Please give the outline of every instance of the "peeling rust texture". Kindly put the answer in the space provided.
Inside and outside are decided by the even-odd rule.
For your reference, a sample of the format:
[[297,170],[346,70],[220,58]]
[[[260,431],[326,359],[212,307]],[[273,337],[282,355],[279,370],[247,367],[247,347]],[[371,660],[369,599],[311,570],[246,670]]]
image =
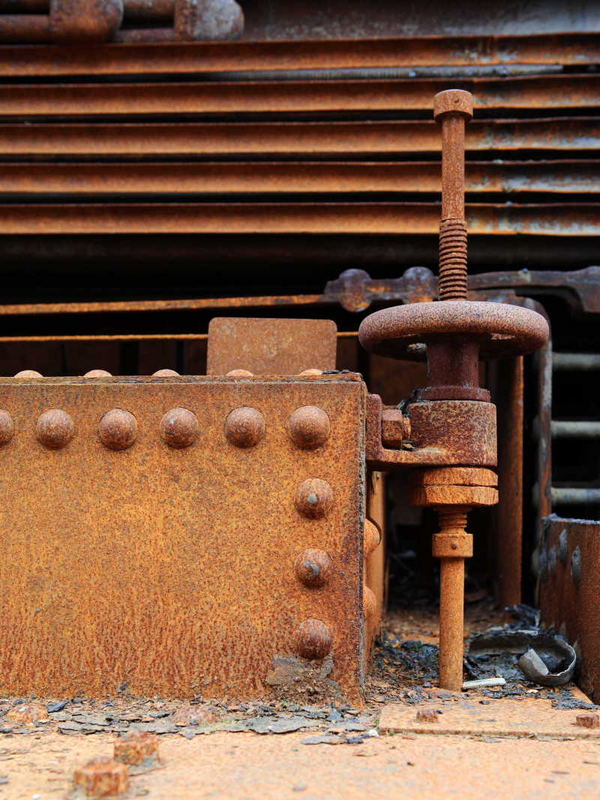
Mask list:
[[[579,66],[600,61],[600,45],[597,33],[557,34],[559,35],[430,37],[304,41],[247,41],[233,44],[181,43],[176,47],[128,45],[98,47],[91,51],[87,48],[73,46],[67,51],[50,52],[45,47],[23,46],[6,58],[6,75],[43,74],[126,74],[131,72],[154,73],[197,73],[201,63],[203,72],[235,70],[254,71],[277,69],[320,69],[395,68],[399,64],[424,67],[478,64],[494,65],[557,64]],[[174,0],[124,0],[125,19],[136,22],[168,22],[173,20]],[[29,16],[21,23],[31,31],[34,26],[31,16],[47,13],[48,3],[35,0],[10,1],[14,16],[25,13]],[[0,48],[0,59],[4,60],[7,48]]]
[[334,370],[336,366],[337,328],[332,320],[237,318],[214,318],[210,321],[207,350],[207,374],[212,375],[224,375],[231,370],[244,369],[258,375],[296,375],[307,369]]
[[[98,696],[114,693],[124,681],[133,694],[213,697],[261,695],[274,655],[293,652],[295,630],[314,617],[328,626],[333,638],[334,678],[347,696],[359,699],[363,678],[363,531],[365,511],[364,440],[365,385],[357,375],[299,379],[132,378],[0,380],[0,406],[14,418],[15,434],[1,449],[2,545],[0,608],[3,638],[0,660],[0,691],[17,695]],[[332,424],[327,443],[313,451],[295,447],[287,428],[290,413],[307,404],[324,408]],[[266,422],[266,434],[256,446],[244,449],[228,443],[223,426],[228,413],[242,405],[260,410]],[[100,444],[97,424],[106,412],[116,408],[127,410],[137,418],[137,439],[127,450],[113,451]],[[303,517],[293,505],[297,487],[308,478],[320,478],[331,485],[334,499],[329,514],[320,520]],[[189,448],[171,448],[161,437],[161,418],[172,408],[185,408],[197,414],[200,436]],[[59,451],[46,448],[36,438],[36,421],[41,413],[52,408],[64,410],[74,420],[75,437]],[[323,550],[333,559],[329,580],[323,588],[308,588],[295,578],[296,557],[308,547]]]
[[574,519],[565,519],[552,515],[545,518],[540,557],[545,566],[541,571],[538,589],[543,622],[561,631],[578,650],[580,661],[579,685],[596,703],[600,702],[600,617],[598,613],[598,599],[600,595],[600,522]]

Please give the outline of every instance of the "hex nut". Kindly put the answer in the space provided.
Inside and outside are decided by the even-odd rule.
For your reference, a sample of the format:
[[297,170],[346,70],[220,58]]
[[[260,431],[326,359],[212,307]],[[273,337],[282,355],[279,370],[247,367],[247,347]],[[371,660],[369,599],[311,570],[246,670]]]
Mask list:
[[200,431],[199,423],[195,414],[190,410],[183,408],[173,408],[164,414],[160,423],[160,433],[162,438],[168,446],[178,449],[182,449],[190,446],[198,439]]
[[114,744],[114,760],[126,764],[134,766],[154,764],[159,761],[159,751],[158,738],[156,734],[145,731],[134,730],[126,733],[117,739]]
[[295,500],[295,504],[298,512],[310,519],[319,519],[327,516],[333,504],[333,492],[330,484],[323,480],[316,478],[311,478],[302,482],[298,488]]
[[290,416],[288,424],[289,433],[295,445],[302,449],[311,450],[319,448],[326,443],[330,433],[330,422],[329,417],[323,409],[315,406],[303,406],[295,410]]
[[298,655],[309,660],[318,660],[322,659],[329,654],[332,646],[332,637],[329,627],[321,621],[316,619],[308,619],[299,626],[295,635],[295,649]]
[[317,549],[306,549],[298,557],[295,564],[295,573],[298,580],[306,586],[310,588],[318,588],[326,584],[330,577],[332,569],[332,561],[329,555],[324,551]]
[[36,425],[36,435],[41,444],[50,449],[60,449],[66,446],[73,438],[75,434],[75,425],[70,415],[61,409],[49,409],[41,414]]
[[115,408],[105,413],[100,421],[98,431],[100,440],[103,445],[109,449],[117,451],[122,451],[132,446],[137,436],[137,421],[133,414],[123,409]]
[[250,448],[256,446],[266,434],[266,425],[264,417],[262,413],[256,409],[251,407],[240,407],[231,411],[228,415],[225,422],[225,434],[228,441],[237,447],[244,448]]
[[498,501],[498,492],[496,488],[485,486],[465,486],[432,485],[411,488],[409,492],[409,500],[412,505],[423,506],[455,505],[474,506],[484,506],[495,505]]
[[5,410],[0,410],[0,447],[11,441],[14,436],[15,430],[14,422],[9,412]]
[[126,792],[129,787],[129,773],[127,765],[113,760],[107,757],[91,759],[82,767],[75,770],[73,778],[75,788],[84,790],[87,797],[98,798],[115,796]]

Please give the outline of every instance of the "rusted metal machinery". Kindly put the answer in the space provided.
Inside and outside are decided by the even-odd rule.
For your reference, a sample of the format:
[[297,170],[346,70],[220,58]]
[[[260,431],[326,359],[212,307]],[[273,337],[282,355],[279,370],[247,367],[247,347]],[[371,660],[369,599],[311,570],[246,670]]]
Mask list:
[[[215,41],[235,38],[243,31],[243,12],[235,0],[205,0],[199,3],[194,0],[151,0],[147,3],[136,0],[22,0],[6,4],[13,13],[7,14],[0,13],[0,43],[53,43],[62,44],[99,43],[113,41],[143,42],[172,41]],[[126,14],[140,26],[121,29]],[[172,27],[156,27],[156,22],[171,21]]]
[[[436,94],[434,116],[442,124],[442,217],[440,225],[439,301],[385,309],[368,316],[360,326],[360,342],[370,351],[401,359],[427,345],[428,383],[407,406],[412,441],[419,447],[409,454],[400,452],[395,463],[426,467],[413,473],[412,503],[437,508],[441,527],[433,542],[433,554],[441,559],[440,650],[440,682],[443,687],[456,691],[462,687],[464,578],[464,559],[473,554],[472,536],[465,531],[468,511],[474,507],[497,503],[497,479],[491,468],[497,465],[495,408],[490,402],[489,392],[479,387],[479,358],[526,354],[542,346],[550,334],[545,319],[535,312],[513,306],[467,301],[467,233],[464,212],[464,122],[472,117],[472,96],[465,91],[449,90]],[[393,420],[385,409],[381,415],[382,425]]]
[[466,300],[466,225],[464,217],[464,124],[472,109],[469,93],[450,90],[437,96],[435,109],[443,131],[443,217],[440,227],[440,300],[394,307],[373,313],[362,322],[359,339],[370,351],[397,357],[428,357],[428,384],[400,406],[384,407],[379,395],[369,394],[360,374],[335,373],[335,325],[319,320],[213,320],[208,337],[208,376],[182,376],[163,370],[148,378],[114,378],[97,369],[80,378],[44,378],[30,370],[0,381],[1,487],[15,501],[4,508],[0,610],[7,647],[0,654],[0,680],[3,691],[19,694],[107,694],[125,685],[138,694],[256,695],[290,677],[334,681],[348,697],[360,697],[371,642],[381,609],[381,471],[411,470],[411,502],[438,509],[441,530],[434,536],[434,554],[442,560],[441,613],[441,684],[457,690],[462,684],[464,559],[472,553],[471,535],[465,531],[468,509],[496,502],[496,418],[487,390],[479,387],[479,359],[530,352],[548,340],[546,319],[524,307]]

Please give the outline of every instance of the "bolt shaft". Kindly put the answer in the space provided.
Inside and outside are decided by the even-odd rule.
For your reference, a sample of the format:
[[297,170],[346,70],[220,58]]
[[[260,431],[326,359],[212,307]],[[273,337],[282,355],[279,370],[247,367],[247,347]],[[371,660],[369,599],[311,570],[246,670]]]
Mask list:
[[465,122],[472,117],[472,97],[470,93],[458,90],[448,90],[437,94],[434,103],[434,118],[442,124],[442,210],[439,237],[439,300],[461,300],[467,298],[467,231],[464,200],[465,188]]
[[438,507],[440,531],[434,537],[434,554],[440,558],[440,620],[439,669],[439,681],[442,688],[452,691],[461,691],[463,682],[464,632],[464,588],[465,560],[472,552],[472,536],[465,531],[467,520],[467,506],[448,506]]

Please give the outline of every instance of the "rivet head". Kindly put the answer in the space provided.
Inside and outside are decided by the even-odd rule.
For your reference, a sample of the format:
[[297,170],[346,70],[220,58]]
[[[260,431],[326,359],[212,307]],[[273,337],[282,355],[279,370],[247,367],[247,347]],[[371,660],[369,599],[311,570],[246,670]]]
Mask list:
[[134,443],[137,433],[137,422],[135,417],[129,412],[120,408],[116,408],[104,414],[99,424],[99,438],[103,445],[110,449],[119,451],[127,449]]
[[15,430],[14,422],[9,412],[5,410],[0,410],[0,446],[7,444],[13,438]]
[[296,493],[295,504],[298,511],[305,516],[312,519],[319,519],[325,517],[330,510],[333,503],[333,493],[330,484],[323,480],[315,478],[310,478],[301,483]]
[[225,423],[225,433],[229,442],[237,447],[248,448],[255,446],[264,437],[266,430],[266,426],[264,418],[261,412],[254,408],[250,407],[239,407],[230,412],[227,417]]
[[94,379],[108,377],[112,377],[111,373],[103,369],[92,369],[83,375],[84,378]]
[[377,549],[381,541],[381,532],[378,526],[372,521],[366,518],[365,522],[364,535],[364,547],[365,555],[369,555]]
[[330,422],[327,413],[321,408],[314,406],[304,406],[295,410],[290,416],[288,426],[289,432],[293,441],[299,448],[312,450],[320,447],[327,441],[330,431]]
[[324,551],[317,549],[307,549],[300,554],[297,559],[295,565],[295,571],[297,579],[306,586],[312,588],[317,588],[323,586],[328,580],[330,576],[332,568],[332,562],[330,556]]
[[300,377],[318,377],[323,375],[323,371],[315,368],[311,368],[302,371],[297,375]]
[[73,438],[75,434],[75,426],[73,421],[69,414],[60,409],[50,409],[40,415],[37,422],[36,429],[37,438],[43,445],[51,449],[60,449],[66,446]]
[[253,373],[247,370],[241,369],[235,369],[226,373],[226,377],[242,378],[255,377]]
[[158,370],[153,373],[153,377],[177,377],[181,374],[176,371],[168,368],[164,368]]
[[298,655],[304,658],[314,660],[323,658],[329,654],[332,646],[332,636],[329,627],[321,621],[316,619],[308,619],[297,628],[295,636],[295,649]]
[[376,612],[377,606],[377,602],[376,597],[372,589],[365,584],[363,587],[363,604],[364,614],[366,618],[372,618]]
[[15,378],[41,378],[44,376],[40,372],[33,370],[22,370],[14,375]]
[[186,448],[193,444],[197,439],[199,435],[199,423],[195,414],[190,410],[183,408],[173,408],[166,413],[162,418],[160,425],[160,430],[161,436],[168,446],[175,448]]

